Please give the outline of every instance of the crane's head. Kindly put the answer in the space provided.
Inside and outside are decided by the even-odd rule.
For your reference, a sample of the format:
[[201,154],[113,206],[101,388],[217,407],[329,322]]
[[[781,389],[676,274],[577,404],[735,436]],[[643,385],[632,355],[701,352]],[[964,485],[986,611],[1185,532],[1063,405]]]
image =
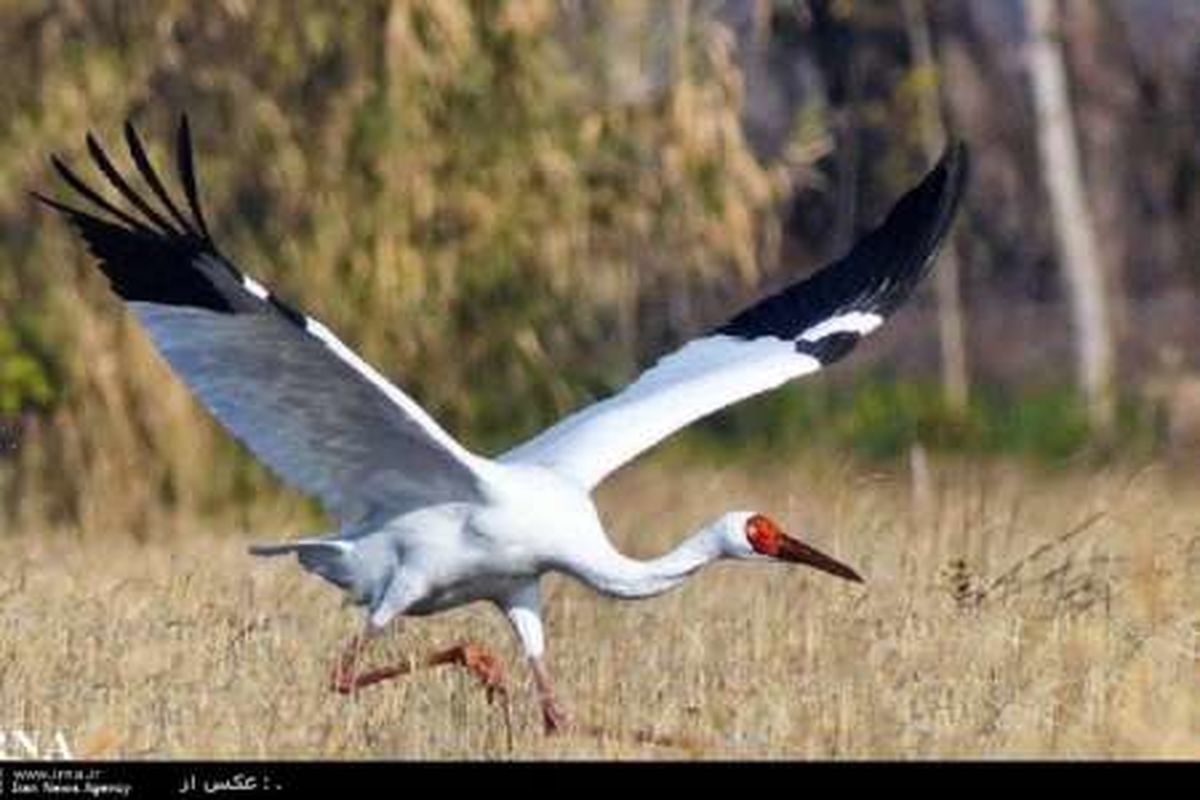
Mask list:
[[719,519],[715,527],[721,539],[722,552],[726,557],[747,560],[768,560],[803,564],[851,581],[862,582],[862,578],[853,569],[797,539],[785,534],[776,523],[764,514],[753,512],[732,512]]

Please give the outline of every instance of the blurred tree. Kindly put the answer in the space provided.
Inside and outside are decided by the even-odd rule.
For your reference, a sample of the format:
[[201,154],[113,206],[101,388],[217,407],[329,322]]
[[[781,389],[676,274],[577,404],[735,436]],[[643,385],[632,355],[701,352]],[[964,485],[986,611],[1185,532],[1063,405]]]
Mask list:
[[388,0],[188,4],[18,0],[0,5],[0,41],[9,78],[0,89],[0,337],[18,313],[37,322],[45,354],[26,335],[0,342],[0,395],[38,413],[15,457],[0,467],[12,514],[36,513],[93,530],[154,530],[159,509],[203,512],[268,507],[274,483],[219,430],[150,352],[145,339],[112,298],[75,237],[28,202],[25,188],[54,188],[45,158],[57,150],[87,173],[82,136],[89,128],[111,143],[127,115],[140,125],[158,164],[167,164],[175,115],[185,109],[192,115],[203,200],[222,247],[250,272],[325,322],[480,451],[497,450],[591,397],[623,383],[649,355],[720,319],[730,295],[756,292],[776,207],[794,173],[761,165],[745,143],[740,126],[741,85],[728,38],[704,8],[641,2],[613,5],[547,0]]
[[1105,273],[1096,244],[1096,233],[1084,187],[1077,135],[1074,125],[1067,74],[1062,49],[1062,31],[1057,0],[1024,0],[1029,39],[1029,68],[1036,103],[1042,171],[1051,203],[1059,250],[1069,290],[1077,340],[1080,382],[1088,400],[1090,421],[1099,433],[1110,433],[1115,423],[1115,355],[1111,315],[1105,282]]
[[[132,115],[164,165],[175,115],[186,108],[194,121],[203,199],[224,247],[249,271],[321,318],[454,431],[487,451],[498,448],[628,379],[642,363],[740,304],[841,253],[926,166],[944,127],[973,145],[973,186],[950,250],[937,269],[938,305],[921,298],[852,363],[790,389],[776,411],[750,406],[747,414],[821,426],[823,417],[794,415],[788,403],[834,397],[884,358],[904,379],[937,381],[939,326],[944,398],[960,403],[969,341],[972,415],[995,388],[1062,390],[1064,365],[1079,365],[1080,379],[1131,391],[1168,342],[1193,361],[1200,351],[1200,13],[1194,0],[1079,0],[1063,6],[1071,108],[1079,122],[1071,144],[1110,283],[1104,325],[1085,312],[1095,281],[1064,279],[1054,256],[1061,226],[1048,192],[1030,190],[1067,173],[1039,157],[1041,126],[1021,45],[1026,38],[1023,0],[12,0],[0,4],[0,424],[17,417],[22,446],[0,458],[0,490],[12,515],[56,519],[96,530],[159,530],[158,510],[248,513],[292,500],[205,417],[118,308],[74,237],[37,212],[25,193],[53,185],[45,155],[60,152],[87,171],[82,134],[119,141],[119,124]],[[1118,338],[1122,370],[1116,387],[1103,338]],[[917,413],[886,420],[891,399],[869,405],[893,430]],[[955,284],[969,325],[953,321]]]
[[[969,380],[964,317],[960,285],[960,265],[953,233],[945,246],[936,272],[942,381],[947,406],[955,413],[965,414],[969,400]],[[942,106],[940,69],[934,47],[932,28],[924,0],[904,0],[902,6],[912,54],[912,80],[919,110],[921,137],[927,157],[935,160],[945,146],[946,134]]]

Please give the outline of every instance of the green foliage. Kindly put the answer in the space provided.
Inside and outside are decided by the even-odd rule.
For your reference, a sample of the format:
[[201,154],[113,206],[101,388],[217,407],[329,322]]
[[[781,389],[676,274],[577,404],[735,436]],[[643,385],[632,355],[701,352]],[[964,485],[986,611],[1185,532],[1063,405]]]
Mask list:
[[[132,116],[160,165],[168,164],[178,112],[191,115],[205,214],[225,253],[284,297],[320,318],[472,447],[488,452],[544,425],[599,388],[613,385],[661,341],[675,341],[714,317],[702,306],[642,330],[643,309],[669,289],[757,281],[761,241],[768,236],[787,177],[758,165],[740,136],[740,84],[727,39],[698,22],[681,37],[688,65],[652,92],[632,100],[597,91],[590,77],[609,54],[570,34],[569,14],[585,13],[602,25],[618,16],[655,48],[664,8],[656,4],[582,9],[544,0],[499,3],[473,0],[254,3],[45,4],[19,0],[0,9],[0,39],[9,76],[0,93],[0,321],[22,312],[45,328],[48,358],[34,357],[21,333],[0,352],[0,408],[45,409],[22,441],[20,498],[43,497],[51,515],[88,528],[146,529],[158,506],[199,512],[264,502],[276,484],[197,408],[113,299],[75,236],[28,201],[27,189],[58,191],[45,157],[56,151],[89,175],[82,135],[91,129],[120,156],[120,124]],[[135,470],[145,479],[134,485],[123,478]]]
[[0,418],[47,408],[55,401],[54,383],[48,364],[29,340],[28,333],[19,326],[0,322]]
[[[946,405],[941,388],[937,383],[866,377],[850,384],[837,385],[819,380],[787,387],[727,411],[700,426],[697,441],[706,447],[784,451],[802,446],[852,451],[868,459],[892,459],[903,456],[917,443],[941,452],[1023,456],[1044,463],[1060,463],[1078,455],[1103,452],[1090,434],[1084,402],[1073,389],[1056,387],[1010,392],[988,387],[977,391],[965,413],[957,413]],[[1107,449],[1144,454],[1155,446],[1155,433],[1148,410],[1131,399],[1122,403],[1116,440],[1106,443]]]

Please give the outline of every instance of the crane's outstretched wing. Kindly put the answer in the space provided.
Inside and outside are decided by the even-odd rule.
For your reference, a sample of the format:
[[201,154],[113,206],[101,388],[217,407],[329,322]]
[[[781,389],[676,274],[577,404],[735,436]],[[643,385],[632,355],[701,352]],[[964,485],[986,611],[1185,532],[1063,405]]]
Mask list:
[[658,362],[618,394],[580,410],[501,457],[500,461],[538,464],[552,468],[589,490],[615,469],[675,431],[723,407],[817,370],[845,356],[861,338],[879,326],[906,298],[928,270],[952,222],[966,177],[969,162],[964,145],[954,144],[925,179],[899,201],[882,224],[857,243],[848,255],[809,277],[752,306],[709,334],[693,340]]
[[178,168],[190,215],[171,196],[154,170],[132,125],[126,124],[125,135],[134,164],[160,205],[156,206],[133,189],[89,133],[86,142],[95,165],[134,210],[123,210],[87,185],[58,158],[51,160],[64,181],[95,208],[86,211],[34,193],[38,199],[62,213],[81,233],[117,295],[126,300],[168,362],[219,421],[283,479],[319,499],[329,511],[348,523],[377,512],[402,511],[423,504],[480,498],[483,461],[460,446],[413,401],[352,352],[320,323],[288,306],[222,256],[209,235],[199,204],[186,116],[181,121],[177,141]]

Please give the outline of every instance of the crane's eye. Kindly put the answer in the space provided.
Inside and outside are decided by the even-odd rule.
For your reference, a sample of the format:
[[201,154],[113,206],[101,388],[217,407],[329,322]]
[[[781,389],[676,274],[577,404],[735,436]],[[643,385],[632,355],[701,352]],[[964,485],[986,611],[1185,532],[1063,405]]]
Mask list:
[[760,554],[771,556],[776,556],[779,550],[779,545],[781,537],[781,533],[777,526],[768,518],[761,514],[755,514],[746,521],[746,536],[753,549]]

